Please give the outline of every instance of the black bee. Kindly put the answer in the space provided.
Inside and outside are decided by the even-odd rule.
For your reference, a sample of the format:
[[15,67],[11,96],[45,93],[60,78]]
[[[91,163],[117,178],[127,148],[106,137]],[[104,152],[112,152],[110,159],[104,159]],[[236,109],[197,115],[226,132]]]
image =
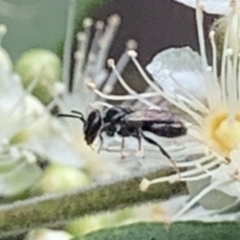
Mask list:
[[84,124],[84,128],[85,140],[89,146],[91,145],[96,137],[99,136],[101,142],[99,150],[100,151],[102,147],[103,143],[103,138],[102,134],[104,133],[108,136],[114,136],[115,133],[122,137],[122,141],[121,148],[122,158],[124,157],[123,153],[125,140],[125,137],[135,137],[138,141],[138,149],[140,153],[142,150],[142,139],[146,140],[147,142],[156,146],[159,148],[163,155],[167,157],[172,163],[177,171],[178,171],[175,163],[161,145],[154,140],[146,136],[144,132],[150,132],[158,136],[168,138],[174,138],[186,135],[187,129],[183,123],[178,116],[166,110],[153,110],[155,109],[138,110],[134,111],[128,108],[118,106],[114,106],[106,111],[102,118],[99,110],[91,111],[86,120],[84,119],[83,114],[77,111],[73,111],[71,112],[78,115],[66,114],[59,114],[60,117],[72,117],[80,119]]
[[[157,146],[164,156],[168,158],[172,163],[177,171],[178,171],[175,163],[161,145],[154,140],[147,136],[146,136],[144,132],[150,132],[158,136],[168,138],[174,138],[186,135],[187,129],[183,123],[178,116],[169,111],[165,110],[157,110],[153,109],[139,110],[133,111],[133,110],[121,107],[114,107],[109,109],[108,109],[103,120],[104,123],[100,131],[99,135],[101,142],[101,148],[103,141],[102,133],[105,132],[109,136],[113,136],[115,132],[122,137],[122,154],[124,147],[124,141],[125,137],[131,136],[137,138],[138,142],[138,149],[140,153],[142,150],[142,139],[153,145]],[[123,153],[121,157],[124,157]]]

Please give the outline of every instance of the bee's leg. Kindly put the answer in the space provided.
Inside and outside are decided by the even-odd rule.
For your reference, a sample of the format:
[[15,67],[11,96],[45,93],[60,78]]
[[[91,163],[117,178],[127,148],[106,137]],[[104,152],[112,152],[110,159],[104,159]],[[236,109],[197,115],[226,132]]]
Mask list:
[[99,154],[102,149],[103,145],[103,141],[102,130],[99,134],[100,144],[99,148],[97,152],[98,152]]
[[122,137],[121,148],[121,159],[125,159],[128,155],[125,151],[124,153],[125,143],[125,139],[126,138]]
[[111,147],[105,146],[107,147],[102,147],[102,150],[109,152],[119,152],[117,153],[121,152],[121,148],[120,150],[119,147]]
[[141,132],[142,137],[149,143],[154,145],[157,146],[165,157],[168,158],[168,159],[172,164],[176,172],[179,176],[179,180],[181,177],[180,172],[175,162],[170,156],[164,149],[164,148],[152,139],[148,137],[142,133]]
[[101,147],[103,146],[103,138],[101,134],[99,135],[100,141],[100,146],[98,150],[98,154],[103,148],[105,151],[112,152],[120,152],[121,154],[121,159],[125,159],[128,155],[124,150],[125,146],[125,139],[123,136],[122,138],[120,151],[118,147],[117,149],[107,147],[105,148]]
[[138,150],[136,154],[139,158],[140,157],[145,158],[144,149],[142,145],[142,135],[141,130],[137,129],[136,132],[136,137],[138,141]]
[[104,125],[100,130],[99,134],[100,144],[98,151],[99,154],[102,149],[103,147],[103,135],[102,137],[103,132],[107,132],[106,131],[111,124],[111,123]]

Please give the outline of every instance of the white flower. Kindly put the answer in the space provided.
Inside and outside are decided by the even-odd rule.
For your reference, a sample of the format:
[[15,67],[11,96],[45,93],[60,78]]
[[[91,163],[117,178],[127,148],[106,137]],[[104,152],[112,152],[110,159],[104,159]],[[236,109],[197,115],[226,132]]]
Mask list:
[[[63,137],[62,127],[56,119],[52,117],[49,111],[38,99],[30,94],[36,85],[36,81],[31,82],[26,90],[23,88],[20,77],[16,74],[12,72],[11,68],[7,68],[0,60],[0,115],[1,119],[0,126],[0,192],[1,196],[6,196],[19,194],[28,189],[41,177],[42,170],[38,164],[39,156],[44,159],[54,162],[59,162],[77,167],[81,166],[81,162],[71,146]],[[0,25],[0,35],[3,30]],[[62,149],[62,155],[60,151]]]
[[[192,149],[188,148],[188,154],[184,157],[189,158],[185,166],[189,166],[189,170],[181,173],[181,181],[187,181],[189,192],[194,196],[179,213],[175,215],[174,219],[178,219],[183,213],[193,206],[196,202],[200,202],[206,208],[224,209],[237,202],[240,197],[239,186],[239,162],[240,152],[238,147],[240,143],[240,117],[239,107],[240,103],[239,66],[239,33],[237,4],[232,4],[232,10],[226,15],[227,21],[227,26],[223,46],[220,69],[218,69],[217,58],[217,50],[215,41],[215,33],[213,29],[209,35],[212,48],[212,66],[209,66],[206,56],[205,44],[202,25],[203,17],[202,10],[206,9],[201,5],[196,6],[196,15],[201,56],[199,56],[188,48],[166,50],[155,57],[152,62],[147,68],[153,76],[155,80],[162,88],[166,99],[182,111],[190,121],[189,132],[202,147],[202,153],[199,158],[191,154]],[[154,183],[160,182],[177,180],[177,175],[164,178],[156,179],[149,181],[145,179],[141,185],[142,190],[146,190],[148,186]],[[185,163],[179,163],[180,168]],[[194,85],[198,86],[194,91]],[[201,69],[199,65],[201,59]],[[220,77],[217,75],[220,71]]]
[[[217,51],[214,29],[209,34],[212,50],[212,66],[209,65],[207,60],[203,30],[203,5],[197,5],[196,11],[197,27],[201,56],[187,47],[166,50],[158,54],[147,68],[154,78],[155,82],[149,78],[138,62],[136,52],[132,50],[125,52],[125,59],[130,58],[142,77],[148,85],[146,92],[138,94],[122,77],[120,73],[124,67],[119,64],[115,65],[113,60],[108,61],[113,73],[128,94],[117,96],[109,93],[106,89],[112,89],[112,85],[108,87],[108,79],[101,90],[93,78],[89,78],[87,84],[103,102],[98,101],[94,104],[110,106],[105,100],[124,101],[123,106],[130,106],[134,108],[151,108],[162,109],[163,98],[167,102],[185,118],[188,129],[188,136],[179,140],[168,142],[161,139],[161,143],[176,162],[177,167],[181,169],[188,168],[182,172],[180,180],[178,174],[151,180],[144,179],[140,186],[141,190],[145,190],[152,184],[163,182],[185,181],[193,198],[173,219],[177,219],[197,202],[208,208],[223,209],[235,203],[239,197],[235,177],[229,184],[227,176],[231,178],[226,172],[228,168],[223,167],[225,163],[235,168],[238,164],[231,165],[236,159],[231,153],[235,150],[240,154],[237,148],[240,143],[240,116],[239,107],[240,103],[239,66],[239,45],[233,39],[239,39],[240,30],[235,22],[238,18],[237,6],[233,3],[227,16],[227,29],[223,47],[220,70],[217,63]],[[161,164],[163,158],[155,148],[146,144],[145,148],[147,157],[149,161]],[[133,141],[129,141],[127,149],[137,149]],[[220,176],[227,174],[223,181]],[[133,104],[135,99],[139,103]],[[158,142],[160,138],[155,137]],[[96,100],[92,97],[91,101]],[[219,197],[217,202],[214,200]]]
[[174,0],[174,1],[182,3],[190,7],[195,8],[198,6],[196,5],[201,5],[206,12],[212,14],[221,14],[221,15],[225,14],[230,11],[232,3],[233,5],[235,1],[236,2],[240,2],[237,0],[236,1],[230,0]]

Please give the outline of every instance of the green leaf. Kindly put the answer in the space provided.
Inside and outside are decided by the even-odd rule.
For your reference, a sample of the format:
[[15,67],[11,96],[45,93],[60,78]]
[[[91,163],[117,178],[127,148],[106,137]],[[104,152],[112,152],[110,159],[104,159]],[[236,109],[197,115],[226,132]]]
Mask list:
[[232,240],[239,239],[240,233],[240,223],[236,222],[226,222],[212,223],[200,222],[194,221],[196,222],[179,222],[169,225],[161,223],[152,222],[131,224],[132,225],[118,227],[102,230],[95,232],[82,236],[76,237],[70,240],[122,240],[227,240],[225,239]]

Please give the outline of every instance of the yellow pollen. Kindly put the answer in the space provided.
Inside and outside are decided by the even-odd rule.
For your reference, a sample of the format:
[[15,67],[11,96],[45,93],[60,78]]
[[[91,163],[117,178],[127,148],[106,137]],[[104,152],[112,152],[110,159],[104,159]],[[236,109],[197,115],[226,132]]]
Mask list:
[[217,151],[221,154],[226,157],[229,157],[230,152],[240,143],[240,112],[237,113],[233,121],[229,121],[229,116],[227,111],[220,111],[214,113],[206,119],[205,124],[204,130],[206,134],[207,140],[212,148]]

